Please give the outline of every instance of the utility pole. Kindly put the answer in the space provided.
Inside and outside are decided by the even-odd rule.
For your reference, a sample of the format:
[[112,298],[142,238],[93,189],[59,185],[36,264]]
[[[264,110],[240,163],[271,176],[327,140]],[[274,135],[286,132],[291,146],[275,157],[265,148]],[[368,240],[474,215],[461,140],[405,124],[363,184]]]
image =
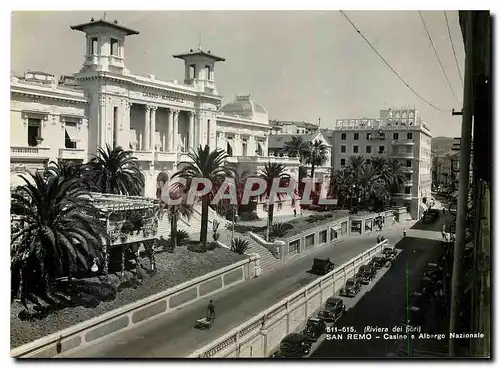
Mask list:
[[[460,163],[457,210],[456,227],[456,238],[454,246],[450,310],[450,325],[449,332],[460,333],[457,330],[460,318],[460,300],[463,294],[462,285],[462,270],[466,231],[466,215],[468,207],[469,170],[471,150],[471,142],[473,111],[473,24],[472,19],[473,15],[473,11],[467,11],[466,20],[465,51],[465,68],[463,106],[461,134],[460,157]],[[457,339],[449,339],[449,357],[455,357],[457,352],[456,343]]]

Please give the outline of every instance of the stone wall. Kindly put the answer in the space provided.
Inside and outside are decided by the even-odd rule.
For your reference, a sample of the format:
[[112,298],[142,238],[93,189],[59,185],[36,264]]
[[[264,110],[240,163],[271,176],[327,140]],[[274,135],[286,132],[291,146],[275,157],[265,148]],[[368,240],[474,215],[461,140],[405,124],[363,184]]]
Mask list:
[[11,357],[18,358],[45,358],[54,357],[62,353],[76,350],[109,338],[125,330],[133,328],[142,323],[169,313],[194,302],[199,299],[226,289],[246,280],[260,275],[259,254],[251,254],[249,258],[199,277],[167,290],[114,310],[92,319],[81,323],[11,350]]

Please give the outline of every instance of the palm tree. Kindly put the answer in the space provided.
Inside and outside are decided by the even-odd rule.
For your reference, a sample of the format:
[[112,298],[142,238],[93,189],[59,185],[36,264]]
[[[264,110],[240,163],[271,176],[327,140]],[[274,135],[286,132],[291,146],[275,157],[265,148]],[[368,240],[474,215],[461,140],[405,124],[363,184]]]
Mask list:
[[75,162],[62,160],[58,162],[53,161],[49,162],[48,166],[45,170],[45,175],[47,178],[51,176],[58,176],[62,178],[69,179],[82,179],[85,173],[85,169],[86,169],[85,165]]
[[206,250],[208,229],[208,218],[209,204],[215,193],[214,189],[218,185],[213,184],[221,183],[228,177],[232,177],[233,175],[231,168],[225,166],[224,162],[228,156],[225,151],[218,149],[211,151],[207,144],[204,148],[200,145],[196,151],[194,150],[188,154],[190,161],[180,162],[179,165],[183,168],[174,174],[171,178],[179,177],[186,180],[189,188],[194,179],[208,179],[212,184],[211,192],[201,197],[202,205],[202,212],[200,238],[200,242],[204,250]]
[[350,197],[353,198],[359,198],[359,188],[358,184],[360,180],[361,170],[366,165],[366,161],[364,157],[360,155],[357,155],[349,157],[346,169],[347,170],[347,174],[350,178],[350,182],[351,186],[349,190],[351,194]]
[[271,193],[273,186],[274,181],[279,181],[281,187],[289,185],[290,181],[290,175],[286,173],[286,167],[281,164],[269,162],[265,164],[264,168],[259,170],[261,171],[259,176],[265,181],[266,185],[264,194],[268,199],[268,215],[267,240],[269,240],[269,232],[273,222],[274,202],[274,196],[277,196],[279,200],[284,196],[284,192]]
[[361,197],[362,203],[366,206],[370,204],[370,200],[374,198],[384,198],[386,191],[385,183],[372,165],[365,165],[360,169],[359,176],[359,180],[357,184],[361,193]]
[[326,145],[320,141],[317,140],[313,142],[309,142],[308,147],[306,153],[306,162],[311,165],[311,178],[315,179],[314,178],[314,172],[316,166],[322,166],[326,160],[328,151]]
[[293,157],[298,157],[302,160],[305,156],[307,149],[307,145],[300,136],[292,136],[290,141],[285,142],[284,145],[283,150],[288,156]]
[[95,190],[103,193],[140,196],[144,188],[145,182],[144,176],[141,171],[138,164],[137,158],[132,156],[132,151],[125,151],[120,146],[113,149],[107,144],[105,149],[99,148],[97,152],[88,164],[89,172],[88,177],[93,183]]
[[15,296],[21,291],[21,300],[25,307],[27,299],[33,300],[50,294],[52,282],[57,278],[67,276],[70,281],[73,274],[78,271],[89,272],[91,261],[101,258],[102,239],[107,235],[98,210],[93,206],[89,192],[80,186],[78,179],[68,179],[57,176],[50,176],[47,180],[42,173],[31,174],[31,180],[22,177],[26,184],[11,194],[11,213],[19,218],[23,224],[11,238],[11,257],[12,291]]
[[172,186],[170,189],[170,198],[174,201],[181,199],[180,203],[173,202],[171,203],[167,203],[166,206],[167,215],[169,219],[170,223],[170,229],[171,247],[172,251],[174,251],[178,241],[178,236],[177,225],[179,217],[184,217],[189,221],[194,212],[193,206],[187,203],[187,199],[186,190],[185,190],[179,186]]

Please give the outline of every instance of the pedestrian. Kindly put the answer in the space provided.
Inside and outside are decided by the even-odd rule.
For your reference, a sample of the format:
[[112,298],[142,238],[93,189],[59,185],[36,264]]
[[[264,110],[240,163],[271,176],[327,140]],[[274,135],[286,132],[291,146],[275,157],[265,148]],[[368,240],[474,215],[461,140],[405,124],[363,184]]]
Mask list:
[[446,211],[444,207],[442,209],[442,214],[445,215]]
[[295,207],[293,210],[294,215],[294,219],[296,217],[297,213],[297,211]]
[[208,306],[208,318],[211,319],[215,319],[215,308],[213,302],[213,300],[210,300]]
[[406,237],[407,233],[406,229],[403,229],[403,237]]

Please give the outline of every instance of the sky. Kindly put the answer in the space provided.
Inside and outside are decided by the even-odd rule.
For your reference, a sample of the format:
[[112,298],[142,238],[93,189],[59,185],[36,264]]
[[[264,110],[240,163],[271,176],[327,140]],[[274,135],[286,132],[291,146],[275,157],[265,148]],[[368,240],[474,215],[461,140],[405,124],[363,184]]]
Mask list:
[[[430,128],[433,136],[460,137],[461,117],[435,110],[412,93],[382,61],[339,11],[109,11],[106,15],[108,20],[117,20],[120,24],[141,32],[136,36],[128,36],[125,45],[125,64],[133,74],[152,74],[160,80],[182,80],[184,76],[183,62],[171,56],[197,47],[201,36],[202,48],[227,59],[215,66],[215,78],[218,91],[223,97],[223,103],[231,102],[236,94],[251,94],[253,100],[266,108],[270,119],[316,122],[321,118],[321,127],[333,128],[337,118],[377,117],[381,109],[411,105],[415,106]],[[346,11],[347,15],[392,67],[425,99],[441,109],[461,109],[463,89],[450,41],[443,11],[426,11],[422,14],[456,97],[450,89],[417,11]],[[11,70],[19,74],[32,70],[40,70],[59,75],[69,75],[78,71],[83,63],[85,50],[85,37],[83,33],[70,30],[69,26],[104,17],[102,11],[55,12],[12,12]],[[464,74],[464,50],[457,11],[447,11],[454,46],[462,79]]]

